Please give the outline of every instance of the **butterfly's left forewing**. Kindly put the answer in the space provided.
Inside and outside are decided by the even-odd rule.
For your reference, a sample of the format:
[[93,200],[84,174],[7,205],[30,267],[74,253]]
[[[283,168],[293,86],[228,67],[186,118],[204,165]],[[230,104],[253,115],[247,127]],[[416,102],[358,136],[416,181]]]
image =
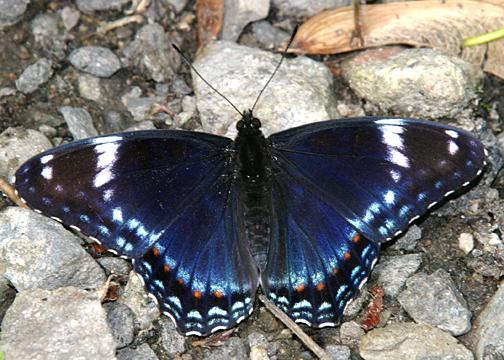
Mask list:
[[485,163],[485,152],[482,144],[471,135],[458,129],[433,123],[415,120],[378,118],[363,118],[328,121],[287,130],[270,137],[272,160],[272,233],[267,266],[261,277],[262,287],[271,299],[295,320],[317,327],[334,324],[341,316],[345,306],[368,276],[378,256],[378,244],[400,234],[415,219],[422,215],[432,206],[479,175]]
[[50,150],[29,160],[17,171],[15,184],[18,194],[32,208],[90,236],[121,256],[133,258],[135,269],[144,281],[147,289],[157,300],[163,312],[173,318],[181,330],[187,334],[204,335],[216,330],[230,327],[239,322],[251,312],[257,284],[257,271],[242,236],[241,220],[237,215],[237,196],[234,182],[229,139],[205,134],[179,131],[148,131],[105,136],[77,142]]

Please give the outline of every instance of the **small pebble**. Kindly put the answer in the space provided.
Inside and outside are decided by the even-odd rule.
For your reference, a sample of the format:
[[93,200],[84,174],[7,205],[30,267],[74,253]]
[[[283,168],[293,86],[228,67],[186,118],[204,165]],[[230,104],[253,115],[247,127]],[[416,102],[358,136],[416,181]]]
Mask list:
[[407,288],[399,294],[398,299],[401,305],[416,322],[436,326],[441,329],[450,333],[454,336],[458,336],[466,333],[471,330],[471,318],[472,314],[469,309],[466,301],[447,272],[443,269],[439,269],[430,275],[423,273],[419,273],[411,277],[407,282]]
[[166,3],[173,8],[176,13],[181,13],[184,9],[186,6],[188,2],[188,0],[165,0],[164,2]]
[[160,24],[155,23],[146,25],[139,29],[135,36],[135,40],[131,42],[123,49],[124,61],[127,66],[136,67],[145,77],[150,78],[157,82],[167,82],[174,76],[176,71],[180,68],[181,62],[180,55],[175,51],[171,45],[173,41]]
[[496,359],[504,359],[504,340],[503,336],[504,332],[504,281],[503,281],[493,296],[480,313],[476,321],[476,325],[472,334],[475,346],[474,350],[478,359],[491,360]]
[[260,21],[252,23],[252,31],[253,31],[257,41],[266,48],[271,49],[277,48],[289,40],[290,35],[288,33],[273,26],[267,21]]
[[73,51],[69,56],[69,60],[73,66],[80,70],[99,77],[109,77],[121,68],[121,63],[118,57],[108,48],[97,46],[84,46]]
[[93,124],[91,116],[87,110],[83,108],[79,108],[67,106],[59,107],[59,111],[63,116],[68,126],[69,130],[72,134],[75,139],[83,139],[99,135],[97,131]]
[[52,147],[53,146],[47,137],[37,131],[30,129],[26,129],[19,127],[13,128],[11,127],[0,133],[0,176],[10,179],[20,165],[31,157]]
[[113,359],[115,355],[116,345],[106,320],[106,316],[97,293],[73,287],[61,287],[54,290],[28,289],[18,293],[13,304],[7,312],[2,323],[2,354],[8,359]]
[[52,66],[52,62],[46,58],[42,58],[35,63],[27,67],[24,71],[16,81],[16,86],[19,91],[25,94],[31,93],[37,90],[39,86],[45,83],[50,79],[53,74]]
[[31,0],[0,0],[0,31],[7,27],[14,24],[20,20],[25,12],[30,1]]
[[475,90],[483,75],[481,70],[457,56],[448,55],[433,49],[408,49],[397,52],[397,49],[377,49],[364,51],[359,53],[349,60],[342,63],[342,73],[352,89],[361,97],[379,106],[382,111],[395,112],[399,114],[428,119],[443,117],[458,117],[476,96]]
[[222,39],[229,41],[236,41],[247,24],[259,20],[266,18],[269,12],[270,4],[270,0],[243,1],[239,0],[229,0],[224,2],[225,4],[224,16],[222,28]]
[[472,234],[468,233],[460,233],[458,241],[459,247],[464,253],[469,254],[474,248],[474,237]]
[[347,360],[351,359],[351,351],[349,347],[342,345],[327,345],[325,349],[329,356],[331,360]]
[[78,23],[80,19],[81,13],[77,10],[71,7],[67,6],[65,7],[64,7],[60,14],[63,24],[66,30],[69,31],[73,29]]
[[185,351],[185,345],[186,337],[179,333],[176,326],[171,319],[165,316],[162,316],[159,321],[160,325],[161,345],[166,353],[170,356],[173,356],[177,354]]
[[84,12],[88,13],[92,13],[96,11],[118,10],[123,6],[129,3],[132,0],[77,0],[76,3],[79,9]]
[[457,339],[437,328],[427,325],[423,325],[411,323],[394,323],[382,328],[377,328],[369,332],[361,338],[361,342],[359,346],[359,355],[367,360],[395,360],[416,359],[473,360],[474,358],[471,352],[456,340]]
[[295,18],[312,16],[324,10],[345,6],[351,5],[351,0],[319,0],[315,1],[307,0],[272,0],[272,5],[278,9],[281,14],[289,16]]
[[116,356],[118,360],[158,360],[158,358],[154,351],[150,347],[147,343],[143,343],[135,348],[126,348],[118,350]]

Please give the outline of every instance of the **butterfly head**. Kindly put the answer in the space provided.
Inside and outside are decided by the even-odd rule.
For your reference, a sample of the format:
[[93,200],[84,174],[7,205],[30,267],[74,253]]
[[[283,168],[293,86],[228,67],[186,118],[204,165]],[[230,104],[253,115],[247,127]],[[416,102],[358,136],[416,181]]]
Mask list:
[[260,133],[261,123],[259,119],[253,116],[252,111],[248,110],[243,112],[243,117],[237,122],[236,127],[240,134],[245,135],[254,135]]

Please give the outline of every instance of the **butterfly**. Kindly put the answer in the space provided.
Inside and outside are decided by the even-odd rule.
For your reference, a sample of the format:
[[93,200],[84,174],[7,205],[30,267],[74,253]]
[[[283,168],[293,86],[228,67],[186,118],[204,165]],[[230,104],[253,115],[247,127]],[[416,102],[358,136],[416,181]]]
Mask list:
[[336,325],[347,305],[366,281],[377,260],[380,244],[397,236],[434,205],[480,175],[485,164],[485,150],[482,144],[467,132],[437,123],[403,118],[369,117],[325,121],[289,129],[264,138],[260,121],[248,110],[237,124],[238,134],[235,140],[211,134],[174,130],[157,130],[121,133],[81,140],[51,149],[28,160],[15,173],[15,188],[18,196],[33,209],[87,235],[116,254],[131,259],[150,296],[157,301],[162,312],[171,318],[184,334],[201,336],[236,325],[252,313],[255,295],[259,286],[268,297],[295,321],[317,328]]

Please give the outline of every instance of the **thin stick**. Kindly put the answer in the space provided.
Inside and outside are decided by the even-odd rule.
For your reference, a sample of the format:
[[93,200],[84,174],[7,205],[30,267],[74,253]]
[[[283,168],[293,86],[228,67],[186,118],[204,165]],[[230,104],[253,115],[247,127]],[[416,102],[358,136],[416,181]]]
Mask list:
[[230,104],[242,117],[244,116],[242,112],[225,96],[221,93],[206,80],[196,69],[191,63],[190,61],[185,55],[176,45],[172,43],[172,47],[177,51],[182,58],[185,63],[193,70],[200,79],[214,91]]
[[271,81],[277,72],[284,59],[286,56],[288,50],[291,45],[296,34],[298,30],[298,26],[296,26],[286,47],[282,54],[282,56],[274,71],[266,83],[261,90],[256,99],[252,107],[251,112],[253,113],[254,110],[258,102],[264,91]]
[[271,301],[264,295],[260,293],[259,299],[272,314],[276,317],[296,335],[306,347],[314,353],[319,359],[326,360],[330,360],[329,355],[310,337],[292,320],[280,309]]
[[1,177],[0,178],[0,192],[2,192],[12,201],[17,205],[20,207],[25,208],[29,208],[25,203],[24,204],[16,193],[13,187],[8,181]]
[[143,16],[139,15],[134,15],[130,16],[127,16],[111,22],[106,22],[100,25],[97,31],[100,34],[104,34],[108,32],[117,28],[122,27],[131,23],[135,23],[139,24],[144,22],[144,20]]

